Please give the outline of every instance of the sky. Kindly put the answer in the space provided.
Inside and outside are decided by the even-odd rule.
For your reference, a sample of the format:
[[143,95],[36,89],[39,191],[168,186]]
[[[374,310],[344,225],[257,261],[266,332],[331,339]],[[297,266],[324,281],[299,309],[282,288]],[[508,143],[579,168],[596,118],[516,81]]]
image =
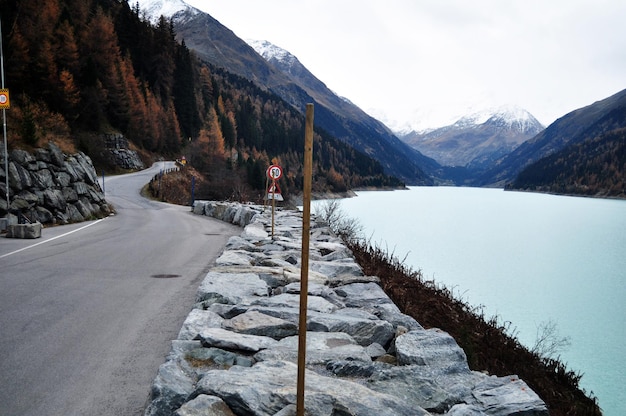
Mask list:
[[626,88],[626,1],[618,0],[276,0],[184,0],[190,5],[208,13],[243,39],[266,40],[291,52],[317,77],[331,89],[396,130],[409,128],[421,129],[449,124],[463,115],[489,107],[513,105],[526,109],[546,126],[569,112],[610,96]]

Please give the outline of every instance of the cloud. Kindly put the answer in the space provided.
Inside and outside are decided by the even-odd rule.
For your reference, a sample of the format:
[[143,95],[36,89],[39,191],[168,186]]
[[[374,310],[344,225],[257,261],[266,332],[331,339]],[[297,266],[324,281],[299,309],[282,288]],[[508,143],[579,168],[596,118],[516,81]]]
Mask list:
[[396,124],[428,124],[429,120],[415,120],[414,117],[431,117],[434,123],[466,108],[486,105],[515,104],[525,108],[546,124],[571,111],[618,92],[626,87],[626,3],[621,0],[477,0],[470,2],[463,0],[317,0],[313,2],[286,0],[187,0],[190,4],[210,14],[243,38],[267,40],[290,51],[319,78],[340,95],[345,96],[365,110],[382,115]]

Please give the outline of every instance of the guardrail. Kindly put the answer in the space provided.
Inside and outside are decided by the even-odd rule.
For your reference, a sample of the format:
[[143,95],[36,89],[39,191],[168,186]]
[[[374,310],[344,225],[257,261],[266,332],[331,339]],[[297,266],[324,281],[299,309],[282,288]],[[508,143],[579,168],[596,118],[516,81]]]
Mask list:
[[148,185],[151,192],[154,197],[161,198],[162,194],[161,181],[163,176],[175,172],[180,172],[181,168],[177,166],[175,167],[166,169],[161,171],[157,174],[153,176]]

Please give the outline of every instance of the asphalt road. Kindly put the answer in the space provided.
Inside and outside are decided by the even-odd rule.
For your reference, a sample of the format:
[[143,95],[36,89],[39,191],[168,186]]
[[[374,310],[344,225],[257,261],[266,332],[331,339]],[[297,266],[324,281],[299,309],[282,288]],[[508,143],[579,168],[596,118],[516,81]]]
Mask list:
[[140,173],[107,178],[105,182],[106,199],[115,206],[117,214],[102,220],[43,229],[41,240],[0,239],[0,416],[109,416],[142,415],[151,384],[193,303],[195,292],[210,265],[222,250],[228,238],[241,232],[240,228],[206,217],[193,215],[188,208],[148,200],[141,197],[138,190],[167,163],[161,162]]

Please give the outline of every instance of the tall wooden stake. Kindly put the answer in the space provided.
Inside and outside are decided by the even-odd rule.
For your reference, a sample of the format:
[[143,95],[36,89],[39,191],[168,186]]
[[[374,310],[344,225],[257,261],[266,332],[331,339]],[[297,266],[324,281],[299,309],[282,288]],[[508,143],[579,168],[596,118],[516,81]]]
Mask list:
[[306,341],[307,319],[308,285],[309,254],[310,232],[310,212],[312,180],[313,129],[314,109],[313,104],[307,104],[306,109],[305,141],[304,158],[303,213],[302,249],[300,299],[299,324],[298,361],[297,394],[297,416],[304,416],[305,369],[306,367]]

